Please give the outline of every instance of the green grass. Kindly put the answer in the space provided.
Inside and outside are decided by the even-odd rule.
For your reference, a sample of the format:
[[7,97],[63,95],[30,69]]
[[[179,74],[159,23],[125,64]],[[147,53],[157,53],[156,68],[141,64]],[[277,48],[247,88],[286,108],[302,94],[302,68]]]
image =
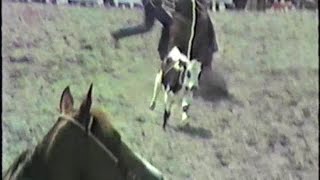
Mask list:
[[[3,3],[2,53],[3,71],[3,170],[8,167],[16,156],[26,148],[34,146],[55,122],[59,114],[57,110],[62,90],[69,85],[78,106],[92,81],[94,85],[94,104],[102,107],[114,117],[112,122],[128,145],[147,159],[157,167],[170,179],[194,179],[198,180],[215,179],[290,179],[316,179],[318,175],[318,90],[318,21],[317,14],[313,12],[289,12],[285,14],[266,14],[242,12],[229,12],[213,14],[221,55],[214,65],[226,78],[230,91],[243,105],[237,105],[225,101],[212,105],[199,99],[195,100],[191,107],[190,114],[191,131],[178,131],[173,129],[179,124],[180,114],[177,107],[169,121],[170,126],[165,133],[161,127],[162,121],[163,103],[161,94],[154,113],[147,108],[152,95],[153,81],[160,63],[156,49],[160,32],[160,25],[156,25],[152,32],[141,36],[130,37],[121,41],[121,49],[113,49],[111,42],[110,32],[124,26],[139,23],[142,18],[142,12],[134,10],[59,7],[29,4]],[[22,59],[28,55],[27,61]]]

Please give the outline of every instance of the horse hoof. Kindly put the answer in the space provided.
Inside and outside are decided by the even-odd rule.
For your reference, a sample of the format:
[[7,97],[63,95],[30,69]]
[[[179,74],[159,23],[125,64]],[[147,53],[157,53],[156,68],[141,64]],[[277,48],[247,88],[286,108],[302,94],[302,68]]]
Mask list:
[[120,47],[118,40],[114,40],[113,45],[114,43],[114,48],[117,49],[121,48]]
[[120,47],[119,42],[117,41],[114,42],[114,47],[115,49],[119,49]]
[[119,43],[118,38],[116,38],[113,34],[112,36],[114,47],[115,49],[119,49],[120,47]]
[[155,105],[156,105],[154,101],[152,104],[151,102],[151,106],[150,104],[149,109],[153,111],[155,109]]
[[166,131],[166,126],[164,126],[162,127],[163,131],[167,132]]
[[188,120],[189,116],[183,116],[182,121],[181,119],[180,126],[182,127],[186,127],[184,126],[189,125],[189,121]]
[[189,118],[188,115],[184,114],[183,113],[181,122],[183,123]]

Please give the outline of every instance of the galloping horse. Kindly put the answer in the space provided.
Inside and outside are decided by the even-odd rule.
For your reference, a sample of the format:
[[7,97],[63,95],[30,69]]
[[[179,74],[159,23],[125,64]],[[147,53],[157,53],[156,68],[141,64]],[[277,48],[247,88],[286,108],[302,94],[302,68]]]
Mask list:
[[200,79],[201,71],[205,68],[211,69],[211,65],[214,49],[216,47],[212,22],[208,14],[208,9],[209,3],[205,0],[177,0],[175,7],[175,11],[173,14],[173,21],[170,27],[169,46],[168,45],[170,51],[161,65],[161,69],[156,76],[153,95],[149,108],[153,110],[155,106],[155,102],[158,94],[158,89],[161,83],[165,91],[165,109],[163,117],[163,129],[165,129],[166,124],[171,112],[171,106],[177,98],[176,97],[181,91],[182,95],[182,121],[185,121],[188,117],[187,111],[188,111],[190,104],[190,97],[195,89],[198,88],[198,82]]
[[169,52],[174,46],[178,47],[181,52],[187,56],[189,60],[195,59],[202,63],[202,67],[198,90],[194,91],[194,96],[202,97],[204,100],[213,101],[225,98],[230,98],[227,86],[222,74],[218,73],[218,68],[212,68],[213,54],[218,51],[218,45],[216,39],[216,35],[214,31],[213,24],[208,13],[208,7],[209,5],[208,0],[195,0],[195,13],[193,6],[193,0],[177,0],[175,7],[175,11],[173,14],[173,19],[170,28],[170,38],[168,48]]
[[22,153],[8,169],[3,178],[5,180],[24,180],[28,179],[37,180],[102,180],[110,179],[114,180],[135,179],[143,179],[158,180],[163,179],[162,174],[139,155],[131,151],[127,145],[121,141],[121,136],[111,124],[108,115],[99,109],[91,107],[92,100],[91,96],[92,90],[92,83],[86,97],[78,110],[74,109],[72,96],[69,87],[66,87],[62,94],[60,102],[60,110],[61,114],[54,126],[49,131],[40,143],[36,146],[34,150],[27,150]]

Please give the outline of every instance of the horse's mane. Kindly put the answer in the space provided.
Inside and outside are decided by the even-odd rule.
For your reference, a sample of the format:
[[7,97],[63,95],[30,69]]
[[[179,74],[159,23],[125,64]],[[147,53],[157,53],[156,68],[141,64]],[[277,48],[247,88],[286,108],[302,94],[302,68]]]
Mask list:
[[114,118],[111,118],[110,114],[106,113],[102,108],[93,107],[91,110],[91,114],[95,119],[96,120],[97,120],[102,129],[109,131],[109,130],[112,131],[116,131],[116,130],[111,123],[110,120]]

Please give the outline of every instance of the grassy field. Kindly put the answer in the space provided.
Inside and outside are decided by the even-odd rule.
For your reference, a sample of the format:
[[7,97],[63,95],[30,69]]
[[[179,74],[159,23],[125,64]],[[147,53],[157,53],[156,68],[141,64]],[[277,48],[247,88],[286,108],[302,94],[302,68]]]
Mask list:
[[111,42],[110,32],[122,26],[139,23],[143,12],[135,10],[106,9],[49,6],[38,4],[21,4],[4,2],[2,10],[2,61],[3,65],[2,78],[3,82],[2,99],[3,156],[2,161],[4,170],[10,165],[15,157],[26,148],[35,146],[57,119],[60,96],[64,88],[69,84],[78,106],[92,81],[94,85],[94,105],[101,106],[113,115],[113,125],[117,127],[126,143],[134,150],[141,154],[164,173],[168,179],[176,180],[239,179],[243,180],[258,179],[302,179],[309,180],[318,179],[318,162],[319,158],[318,143],[319,134],[318,101],[318,14],[314,12],[289,12],[285,14],[267,14],[238,12],[212,13],[220,47],[220,57],[214,62],[214,68],[222,73],[228,85],[230,93],[240,102],[236,104],[226,100],[212,103],[196,98],[190,109],[190,128],[177,129],[180,119],[180,112],[177,107],[171,118],[166,133],[161,128],[162,121],[163,103],[161,94],[155,111],[150,111],[148,107],[152,92],[154,78],[160,63],[156,49],[161,27],[158,23],[152,33],[123,39],[120,49],[113,49]]

